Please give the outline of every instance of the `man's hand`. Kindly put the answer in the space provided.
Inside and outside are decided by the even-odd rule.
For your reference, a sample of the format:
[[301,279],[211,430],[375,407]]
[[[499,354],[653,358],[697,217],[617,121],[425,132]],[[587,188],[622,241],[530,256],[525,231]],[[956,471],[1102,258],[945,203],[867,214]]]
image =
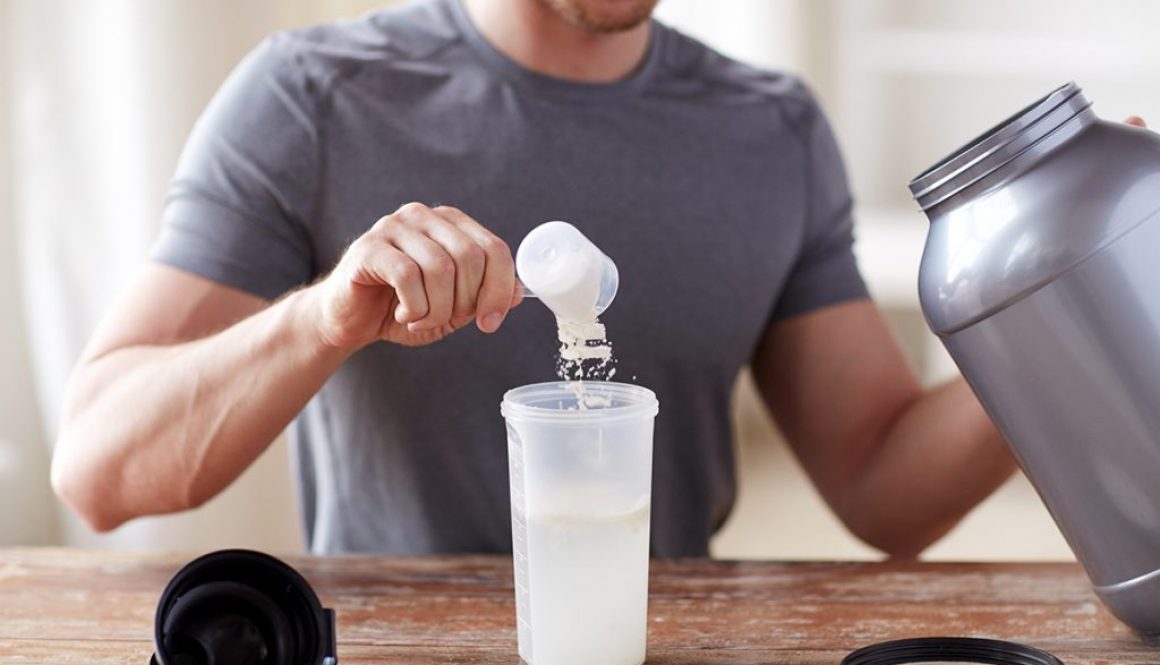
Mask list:
[[507,244],[463,212],[451,207],[430,208],[418,203],[410,203],[384,217],[350,246],[336,267],[324,280],[309,289],[317,306],[319,335],[328,346],[352,351],[379,339],[412,346],[435,342],[474,320],[481,331],[491,333],[498,329],[509,309],[521,301],[511,252]]

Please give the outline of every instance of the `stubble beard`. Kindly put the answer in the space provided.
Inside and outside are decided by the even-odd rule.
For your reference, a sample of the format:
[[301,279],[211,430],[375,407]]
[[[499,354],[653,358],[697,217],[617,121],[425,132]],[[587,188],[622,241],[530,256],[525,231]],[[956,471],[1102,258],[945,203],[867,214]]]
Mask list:
[[608,34],[626,31],[636,27],[650,18],[658,0],[624,0],[622,4],[627,5],[620,11],[613,12],[601,11],[601,7],[596,7],[602,0],[539,0],[547,7],[570,23],[596,34]]

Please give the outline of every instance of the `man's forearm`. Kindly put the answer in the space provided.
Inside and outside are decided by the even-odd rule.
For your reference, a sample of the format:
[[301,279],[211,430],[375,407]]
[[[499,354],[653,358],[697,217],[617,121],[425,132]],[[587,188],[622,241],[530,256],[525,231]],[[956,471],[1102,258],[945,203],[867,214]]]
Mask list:
[[853,530],[877,547],[895,556],[914,556],[947,532],[971,509],[1003,483],[1016,467],[1006,444],[964,381],[959,379],[922,394],[904,409],[890,428],[849,495],[850,505],[845,512]]
[[57,492],[96,528],[104,531],[136,516],[176,511],[196,506],[218,493],[258,457],[343,361],[348,353],[323,345],[310,318],[310,289],[294,294],[216,334],[194,341],[168,346],[131,346],[115,350],[79,366],[72,380],[53,466],[53,482]]

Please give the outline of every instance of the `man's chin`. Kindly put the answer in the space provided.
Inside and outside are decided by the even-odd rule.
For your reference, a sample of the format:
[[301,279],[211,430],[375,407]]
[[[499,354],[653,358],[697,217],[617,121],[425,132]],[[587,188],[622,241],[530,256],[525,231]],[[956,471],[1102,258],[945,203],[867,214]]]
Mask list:
[[633,29],[649,19],[658,0],[543,0],[546,4],[571,23],[594,33],[606,34],[621,32]]

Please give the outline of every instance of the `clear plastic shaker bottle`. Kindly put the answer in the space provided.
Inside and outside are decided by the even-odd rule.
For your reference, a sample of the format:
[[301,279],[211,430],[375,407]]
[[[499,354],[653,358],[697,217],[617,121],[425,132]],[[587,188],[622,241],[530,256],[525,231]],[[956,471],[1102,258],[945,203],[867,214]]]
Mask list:
[[507,392],[501,406],[508,432],[519,653],[529,665],[639,665],[645,661],[653,423],[659,407],[654,393],[642,387],[610,382],[585,383],[582,393],[569,383],[530,384]]

